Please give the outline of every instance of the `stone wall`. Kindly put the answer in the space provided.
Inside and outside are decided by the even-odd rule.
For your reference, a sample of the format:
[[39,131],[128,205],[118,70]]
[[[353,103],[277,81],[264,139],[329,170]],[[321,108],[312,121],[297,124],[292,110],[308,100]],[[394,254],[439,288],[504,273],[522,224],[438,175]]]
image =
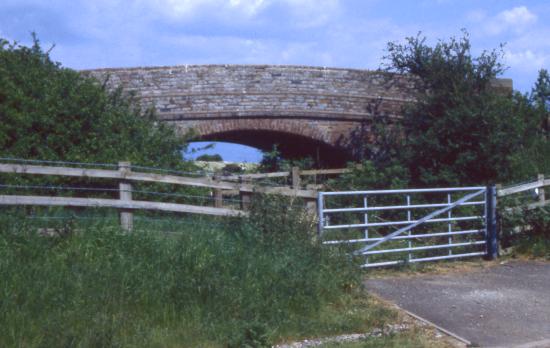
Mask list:
[[411,81],[403,77],[375,71],[297,66],[241,65],[191,65],[185,66],[108,69],[90,70],[83,72],[104,81],[107,77],[109,87],[122,86],[125,91],[135,93],[144,107],[155,106],[160,119],[174,124],[182,133],[192,128],[201,136],[223,140],[224,133],[242,130],[252,131],[257,130],[290,133],[334,145],[347,136],[361,122],[370,119],[375,111],[390,117],[399,117],[401,105],[414,99]]

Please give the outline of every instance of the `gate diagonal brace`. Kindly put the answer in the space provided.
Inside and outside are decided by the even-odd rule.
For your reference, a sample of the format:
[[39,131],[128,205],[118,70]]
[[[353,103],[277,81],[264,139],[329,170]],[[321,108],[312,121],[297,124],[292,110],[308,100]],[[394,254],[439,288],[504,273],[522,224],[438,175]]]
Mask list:
[[368,245],[361,249],[354,252],[353,255],[359,255],[397,236],[414,228],[432,218],[451,210],[457,206],[462,204],[476,197],[477,196],[485,193],[486,189],[482,189],[482,190],[469,194],[458,200],[446,207],[431,213],[413,223],[413,224],[406,226],[386,236],[380,240],[372,244]]

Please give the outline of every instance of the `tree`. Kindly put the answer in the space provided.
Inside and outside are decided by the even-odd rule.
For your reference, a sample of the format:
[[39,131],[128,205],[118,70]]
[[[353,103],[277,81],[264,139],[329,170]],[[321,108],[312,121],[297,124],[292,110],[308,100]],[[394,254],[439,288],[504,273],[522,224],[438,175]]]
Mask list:
[[538,76],[537,80],[531,94],[531,97],[535,106],[545,109],[546,111],[550,111],[550,77],[548,71],[545,69],[541,69]]
[[273,145],[272,150],[270,151],[264,151],[258,169],[261,172],[263,172],[289,171],[293,167],[299,167],[302,169],[309,169],[314,167],[315,162],[311,157],[307,157],[300,159],[284,159],[277,145]]
[[32,47],[26,47],[0,39],[0,156],[30,159],[90,162],[114,162],[126,160],[145,165],[171,167],[183,167],[181,151],[185,144],[184,140],[176,135],[174,130],[156,121],[153,110],[141,110],[137,102],[129,96],[124,96],[121,90],[110,92],[99,82],[70,69],[64,68],[58,63],[51,60],[48,52],[44,52],[34,34]]
[[491,82],[506,69],[500,62],[503,48],[483,53],[477,57],[472,56],[468,33],[464,32],[460,39],[452,38],[447,42],[438,41],[433,48],[426,44],[426,38],[419,35],[407,38],[405,44],[389,43],[385,66],[388,72],[410,75],[418,91],[416,101],[405,107],[401,135],[394,140],[399,148],[398,161],[408,169],[412,185],[419,186],[481,184],[509,178],[513,155],[527,144],[533,125],[538,122],[538,118],[527,98],[517,93],[505,94],[491,87]]
[[204,154],[199,156],[195,159],[198,161],[216,162],[220,162],[224,160],[223,159],[221,155],[217,154],[211,154],[213,155],[208,154]]
[[541,123],[541,130],[547,139],[550,134],[550,77],[547,70],[541,69],[534,87],[533,88],[531,94],[531,99],[533,104],[538,110],[542,116]]
[[529,98],[530,108],[525,108],[524,111],[530,113],[530,118],[534,119],[529,136],[525,139],[527,143],[512,156],[512,171],[514,180],[523,180],[532,179],[539,173],[546,174],[550,173],[550,158],[547,157],[550,152],[550,79],[547,71],[542,69],[532,90]]

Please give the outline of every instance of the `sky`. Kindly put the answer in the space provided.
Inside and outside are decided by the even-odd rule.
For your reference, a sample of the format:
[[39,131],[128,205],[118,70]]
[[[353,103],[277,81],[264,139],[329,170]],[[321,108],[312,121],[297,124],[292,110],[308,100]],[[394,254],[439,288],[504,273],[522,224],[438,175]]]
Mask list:
[[[52,58],[66,67],[77,69],[190,64],[282,64],[375,69],[380,67],[388,42],[399,42],[420,32],[432,43],[454,36],[461,37],[461,29],[466,29],[469,33],[474,55],[497,48],[503,43],[503,62],[509,67],[502,77],[514,79],[514,89],[524,92],[530,91],[541,68],[550,69],[550,0],[268,0],[1,0],[0,5],[0,38],[27,44],[31,41],[31,32],[36,32],[45,49],[55,45],[51,53]],[[258,160],[258,152],[232,149],[226,150],[224,146],[218,146],[210,152],[218,152],[226,159],[235,156],[250,161]]]

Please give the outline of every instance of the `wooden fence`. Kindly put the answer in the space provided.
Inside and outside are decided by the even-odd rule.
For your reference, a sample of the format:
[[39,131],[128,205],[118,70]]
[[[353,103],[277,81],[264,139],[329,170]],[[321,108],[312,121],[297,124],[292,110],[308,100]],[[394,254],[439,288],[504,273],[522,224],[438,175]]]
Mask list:
[[[306,205],[310,211],[316,212],[317,191],[313,189],[301,189],[301,176],[316,175],[331,175],[345,173],[350,169],[301,170],[295,166],[290,172],[264,173],[211,177],[189,177],[132,171],[131,162],[119,162],[117,170],[66,167],[45,165],[0,163],[0,173],[88,178],[109,179],[117,180],[119,184],[118,192],[119,199],[15,195],[0,195],[0,205],[66,206],[71,207],[104,207],[115,208],[120,211],[120,219],[122,227],[126,230],[132,230],[133,224],[132,210],[151,210],[224,216],[245,216],[251,195],[255,193],[276,194],[301,198],[306,200]],[[174,203],[158,202],[135,200],[132,196],[132,186],[134,182],[158,183],[208,188],[212,191],[214,206],[203,206]],[[255,185],[252,181],[256,179],[291,176],[291,186],[267,187]],[[223,207],[223,195],[239,195],[240,209],[228,208]]]
[[[117,170],[28,164],[0,163],[0,173],[88,178],[109,179],[118,181],[118,199],[23,195],[0,195],[0,205],[58,206],[77,207],[105,207],[119,209],[122,228],[131,231],[133,224],[132,210],[150,210],[223,216],[246,216],[251,197],[254,193],[277,194],[305,199],[308,210],[315,214],[319,185],[308,185],[304,190],[302,176],[335,175],[350,172],[350,168],[304,170],[294,167],[289,171],[235,175],[226,175],[206,177],[190,177],[133,171],[130,162],[119,162]],[[137,182],[169,184],[183,186],[201,187],[210,189],[214,206],[195,205],[176,203],[135,200],[131,193],[135,192],[131,184]],[[536,181],[504,188],[497,184],[497,197],[504,197],[523,192],[536,190],[538,202],[521,207],[508,208],[505,210],[533,209],[550,204],[545,195],[545,187],[550,185],[550,179],[546,179],[543,175],[539,175]],[[288,186],[262,186],[255,184],[254,180],[285,177],[290,179]],[[232,207],[224,207],[224,196],[239,196],[239,210]]]
[[533,191],[536,193],[536,197],[538,201],[535,203],[528,204],[522,207],[514,207],[505,209],[508,211],[512,210],[525,209],[534,209],[545,206],[550,204],[550,198],[548,201],[546,198],[545,191],[545,187],[550,185],[550,179],[545,179],[545,177],[542,173],[537,176],[537,180],[530,182],[504,188],[503,189],[501,185],[497,185],[497,197],[504,197],[528,191]]

